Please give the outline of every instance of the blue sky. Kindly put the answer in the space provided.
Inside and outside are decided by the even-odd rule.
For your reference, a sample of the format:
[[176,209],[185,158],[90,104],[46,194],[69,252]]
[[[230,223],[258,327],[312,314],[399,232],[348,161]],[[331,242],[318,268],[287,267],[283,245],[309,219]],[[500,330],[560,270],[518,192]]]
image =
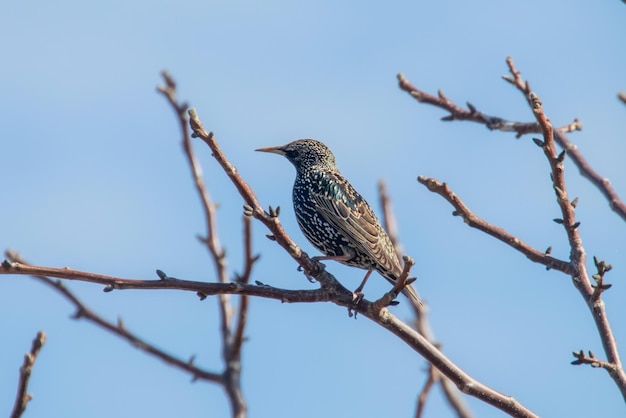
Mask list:
[[[291,207],[292,166],[277,156],[254,153],[256,148],[287,143],[298,138],[317,138],[331,146],[343,173],[377,210],[376,183],[385,178],[395,207],[404,249],[417,260],[418,289],[430,306],[432,327],[449,357],[481,382],[514,397],[542,416],[623,416],[624,402],[605,371],[569,365],[572,350],[588,349],[605,358],[591,316],[567,276],[545,269],[451,216],[451,207],[415,181],[419,174],[446,181],[477,214],[542,250],[552,245],[555,257],[569,257],[565,232],[551,220],[559,215],[543,155],[527,136],[520,140],[471,123],[441,123],[442,111],[419,104],[397,88],[395,75],[402,71],[415,85],[434,94],[439,88],[460,105],[469,100],[483,112],[519,121],[533,120],[524,98],[499,77],[507,72],[505,58],[510,55],[543,101],[547,114],[558,127],[580,117],[585,129],[571,136],[593,166],[626,197],[625,147],[626,107],[615,99],[618,91],[626,90],[625,7],[621,1],[435,2],[228,2],[114,1],[91,4],[63,0],[56,2],[5,2],[0,8],[0,36],[3,54],[0,112],[2,194],[0,247],[17,249],[33,263],[132,278],[152,279],[157,268],[179,278],[212,281],[213,268],[196,235],[204,232],[202,213],[180,146],[180,135],[171,110],[155,89],[165,68],[178,80],[180,97],[196,107],[206,127],[214,131],[224,150],[265,205],[281,205],[284,226],[308,253],[317,254],[298,231]],[[251,417],[384,416],[409,417],[414,413],[416,395],[426,378],[424,361],[394,337],[360,317],[356,322],[334,304],[288,305],[256,298],[252,303],[244,357],[243,385]],[[71,321],[72,307],[56,294],[26,277],[0,278],[0,331],[4,341],[0,365],[0,405],[8,411],[13,402],[19,365],[38,329],[46,331],[49,338],[36,366],[30,389],[35,395],[25,417],[228,416],[230,409],[220,388],[196,382],[87,323]],[[198,365],[220,370],[216,303],[186,293],[125,291],[104,293],[99,285],[67,283],[82,299],[108,319],[123,318],[128,328],[183,359],[195,353]],[[607,280],[615,285],[604,297],[617,339],[626,341],[624,225],[594,188],[566,163],[569,193],[580,198],[577,214],[588,255],[597,255],[615,266]],[[220,203],[220,236],[228,251],[230,272],[241,270],[241,199],[200,142],[195,145],[213,198]],[[285,288],[312,288],[283,251],[265,238],[264,227],[254,224],[255,250],[263,255],[252,278]],[[347,287],[356,287],[363,271],[329,263],[328,267]],[[447,416],[448,409],[437,391],[427,406],[427,417]],[[466,399],[478,417],[497,417],[503,414],[473,399]],[[370,298],[381,294],[389,285],[376,276],[365,289]],[[401,318],[411,318],[405,306],[394,308]]]

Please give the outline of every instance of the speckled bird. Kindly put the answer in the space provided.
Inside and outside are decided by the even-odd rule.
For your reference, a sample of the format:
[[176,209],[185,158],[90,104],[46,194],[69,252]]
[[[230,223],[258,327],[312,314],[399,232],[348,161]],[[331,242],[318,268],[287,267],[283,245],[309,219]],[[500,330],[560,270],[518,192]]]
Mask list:
[[[391,240],[368,203],[343,176],[338,169],[334,155],[326,145],[319,141],[311,139],[301,139],[282,146],[263,148],[256,150],[283,155],[295,166],[297,173],[293,189],[292,199],[298,224],[304,235],[325,256],[315,258],[319,260],[334,260],[346,265],[361,268],[368,271],[357,291],[359,294],[374,269],[394,285],[402,272],[402,268]],[[422,303],[413,288],[409,285],[403,289],[403,294],[417,303]]]

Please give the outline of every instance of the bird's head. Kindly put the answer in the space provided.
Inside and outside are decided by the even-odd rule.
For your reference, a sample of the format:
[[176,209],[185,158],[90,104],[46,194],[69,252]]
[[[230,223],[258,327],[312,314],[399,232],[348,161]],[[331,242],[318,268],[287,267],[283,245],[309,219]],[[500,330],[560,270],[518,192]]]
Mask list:
[[282,146],[270,147],[257,149],[256,151],[266,152],[278,154],[285,157],[295,166],[298,171],[307,171],[314,168],[320,169],[337,170],[335,158],[332,152],[326,145],[319,141],[311,139],[301,139]]

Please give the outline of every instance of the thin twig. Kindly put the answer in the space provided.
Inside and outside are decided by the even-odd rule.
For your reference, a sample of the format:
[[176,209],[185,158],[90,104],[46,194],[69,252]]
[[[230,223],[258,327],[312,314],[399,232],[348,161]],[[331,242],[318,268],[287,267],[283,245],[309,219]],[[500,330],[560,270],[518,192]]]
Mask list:
[[28,393],[28,386],[35,363],[42,348],[46,341],[46,335],[43,331],[39,331],[32,343],[30,352],[25,355],[24,362],[20,370],[20,375],[16,399],[13,410],[10,416],[12,418],[20,418],[25,411],[29,402],[32,400],[33,396]]
[[[399,87],[421,103],[425,103],[448,111],[450,114],[441,119],[445,121],[469,121],[485,125],[488,129],[516,133],[516,138],[529,134],[538,134],[542,133],[541,127],[538,122],[513,122],[497,116],[491,116],[479,111],[471,103],[467,103],[467,110],[457,105],[449,99],[440,90],[437,98],[415,87],[402,73],[397,75]],[[562,149],[566,150],[568,155],[580,171],[581,175],[591,181],[607,199],[612,210],[626,222],[626,205],[613,188],[609,180],[603,177],[596,171],[592,167],[580,152],[576,146],[569,141],[566,133],[582,130],[582,123],[576,118],[573,123],[554,130],[554,139]],[[503,76],[503,79],[511,83],[526,95],[530,92],[530,85],[522,79],[521,74],[515,67],[513,60],[509,57],[507,61],[511,75]]]
[[557,270],[569,274],[572,272],[572,266],[567,262],[553,257],[532,247],[503,229],[491,224],[474,214],[448,185],[439,181],[440,180],[420,176],[417,181],[427,187],[430,191],[438,194],[446,199],[455,209],[453,216],[460,216],[469,226],[480,230],[494,237],[519,251],[532,261],[542,264],[548,268]]
[[[247,324],[249,301],[249,297],[244,295],[240,300],[235,331],[233,335],[231,347],[231,356],[238,359],[241,359],[241,351],[245,337],[245,328]],[[249,283],[253,266],[259,257],[253,254],[252,245],[252,230],[250,217],[244,216],[244,243],[245,261],[243,273],[238,278],[238,282],[243,283]]]
[[401,274],[396,281],[392,289],[374,302],[374,309],[379,310],[387,307],[391,305],[400,293],[407,285],[407,281],[412,267],[414,266],[415,262],[411,257],[405,255],[402,259],[404,263],[403,266],[403,270]]
[[[603,367],[613,379],[625,400],[626,400],[626,372],[623,367],[616,340],[609,321],[604,302],[601,298],[601,292],[594,289],[586,265],[586,255],[579,230],[580,222],[576,222],[575,215],[575,205],[570,202],[565,181],[563,161],[564,154],[557,155],[553,139],[554,135],[552,127],[545,114],[541,100],[534,92],[530,92],[528,96],[531,107],[543,132],[543,141],[536,140],[537,145],[541,146],[550,164],[554,190],[557,198],[557,202],[561,210],[562,218],[557,221],[563,225],[570,244],[570,264],[572,268],[570,274],[573,284],[579,291],[591,312],[597,327],[610,367]],[[510,67],[515,69],[511,60]]]
[[[524,96],[533,111],[539,131],[543,134],[543,140],[534,139],[535,143],[542,148],[550,164],[554,190],[563,217],[554,220],[564,226],[571,249],[570,262],[558,260],[549,255],[549,251],[541,253],[501,229],[487,223],[474,215],[452,191],[445,184],[433,179],[421,177],[417,180],[445,198],[456,208],[454,215],[461,215],[466,223],[495,237],[525,254],[529,259],[570,275],[575,286],[581,294],[592,312],[610,367],[602,367],[607,370],[626,400],[626,373],[622,365],[616,342],[601,295],[611,285],[605,285],[603,280],[596,280],[597,284],[594,289],[586,268],[586,257],[579,231],[580,222],[576,222],[574,209],[578,200],[569,201],[563,170],[563,160],[566,154],[570,156],[584,176],[591,179],[607,198],[613,210],[626,220],[626,208],[606,179],[602,179],[589,165],[576,148],[567,139],[565,132],[580,128],[579,123],[560,129],[553,128],[544,112],[541,100],[531,89],[528,81],[524,81],[510,56],[507,63],[511,75],[502,77],[515,86]],[[444,120],[470,120],[488,125],[490,120],[468,103],[469,112],[461,109],[440,93],[440,97],[436,98],[417,90],[404,76],[399,75],[400,88],[408,92],[419,101],[431,104],[445,109],[452,113]],[[536,130],[528,128],[528,130],[516,130],[519,136]],[[565,150],[557,155],[555,141]]]
[[424,415],[425,406],[430,394],[433,387],[439,380],[440,374],[437,369],[431,366],[430,364],[429,369],[428,377],[418,397],[417,407],[415,417],[420,418]]
[[[433,376],[437,376],[436,382],[440,382],[445,397],[451,407],[456,413],[458,417],[469,418],[473,416],[468,406],[459,394],[458,390],[451,381],[447,377],[440,374],[436,369],[429,365],[429,371],[428,380],[418,398],[418,403],[416,417],[421,416],[432,385],[430,383]],[[397,223],[385,182],[380,180],[379,185],[379,195],[383,216],[383,221],[386,230],[400,258],[400,250],[401,246],[398,234]],[[436,341],[428,319],[428,308],[426,303],[421,304],[411,303],[415,312],[415,325],[417,330],[436,346],[438,346]]]
[[[230,283],[225,252],[221,245],[218,232],[217,211],[217,206],[212,200],[203,177],[200,163],[194,152],[189,131],[186,104],[177,102],[176,85],[171,76],[163,72],[165,86],[158,87],[158,91],[165,96],[177,115],[182,134],[182,144],[193,179],[196,190],[202,202],[206,224],[206,236],[198,239],[206,246],[215,267],[215,272],[220,283]],[[224,388],[228,395],[231,405],[233,417],[240,418],[247,416],[247,405],[244,398],[240,382],[241,364],[241,348],[242,340],[239,335],[234,341],[233,336],[233,320],[234,308],[228,294],[219,294],[220,329],[222,342],[222,357],[225,365],[224,378]],[[248,301],[243,299],[239,305],[239,318],[247,316]]]
[[[84,319],[100,327],[125,340],[136,348],[149,354],[172,366],[190,374],[194,380],[203,380],[209,382],[221,384],[222,380],[221,374],[207,371],[196,366],[192,360],[186,361],[171,355],[149,343],[127,329],[121,320],[116,324],[103,318],[88,307],[60,281],[53,280],[49,277],[68,278],[60,276],[54,276],[46,273],[44,269],[29,265],[19,254],[13,251],[8,251],[4,254],[10,261],[3,262],[3,267],[12,263],[22,266],[27,270],[23,273],[51,287],[72,303],[76,309],[73,319]],[[53,270],[72,271],[68,269],[51,269]],[[0,268],[0,274],[4,273],[4,268]]]
[[578,352],[573,352],[572,354],[577,359],[571,362],[572,365],[577,365],[586,364],[592,367],[597,368],[602,368],[606,370],[611,374],[618,372],[615,364],[605,361],[598,360],[593,353],[594,352],[589,351],[588,355],[585,355],[583,349]]
[[380,180],[378,184],[378,188],[380,204],[383,214],[382,218],[385,229],[397,253],[398,258],[401,259],[403,253],[403,248],[399,239],[398,226],[394,213],[390,196],[389,195],[386,184],[383,180]]
[[563,131],[557,130],[555,133],[554,138],[561,148],[566,150],[568,156],[576,165],[581,175],[589,180],[602,193],[609,203],[609,207],[626,222],[626,205],[621,199],[611,184],[610,180],[601,176],[598,172],[593,169],[589,163],[583,156],[578,147],[570,141]]
[[229,177],[246,203],[244,207],[245,213],[258,219],[270,230],[275,241],[284,248],[303,269],[307,276],[315,278],[322,286],[320,290],[326,291],[331,301],[339,305],[347,307],[369,318],[396,335],[412,347],[445,375],[449,377],[463,392],[476,397],[514,416],[535,416],[532,412],[525,408],[512,398],[498,393],[476,381],[457,367],[452,365],[444,355],[422,335],[392,315],[388,309],[375,309],[373,303],[363,300],[356,306],[352,303],[352,294],[346,289],[330,274],[322,268],[297,246],[284,230],[278,218],[264,211],[248,184],[240,177],[236,169],[225,156],[219,147],[213,133],[206,131],[195,110],[189,110],[191,126],[195,136],[200,137],[209,147],[213,155]]

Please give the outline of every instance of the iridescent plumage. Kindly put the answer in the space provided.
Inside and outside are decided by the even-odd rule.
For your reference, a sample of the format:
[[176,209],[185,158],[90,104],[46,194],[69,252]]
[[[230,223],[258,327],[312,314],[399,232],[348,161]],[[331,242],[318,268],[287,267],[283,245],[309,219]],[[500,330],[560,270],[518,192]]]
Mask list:
[[[334,156],[328,147],[319,141],[310,139],[301,139],[282,146],[258,149],[257,151],[270,152],[285,156],[295,167],[297,171],[292,198],[297,221],[304,235],[315,247],[326,256],[320,259],[332,259],[347,265],[361,268],[370,271],[376,270],[393,285],[403,271],[392,242],[367,202],[339,172]],[[419,299],[413,288],[409,285],[402,291],[406,296],[421,304]]]

